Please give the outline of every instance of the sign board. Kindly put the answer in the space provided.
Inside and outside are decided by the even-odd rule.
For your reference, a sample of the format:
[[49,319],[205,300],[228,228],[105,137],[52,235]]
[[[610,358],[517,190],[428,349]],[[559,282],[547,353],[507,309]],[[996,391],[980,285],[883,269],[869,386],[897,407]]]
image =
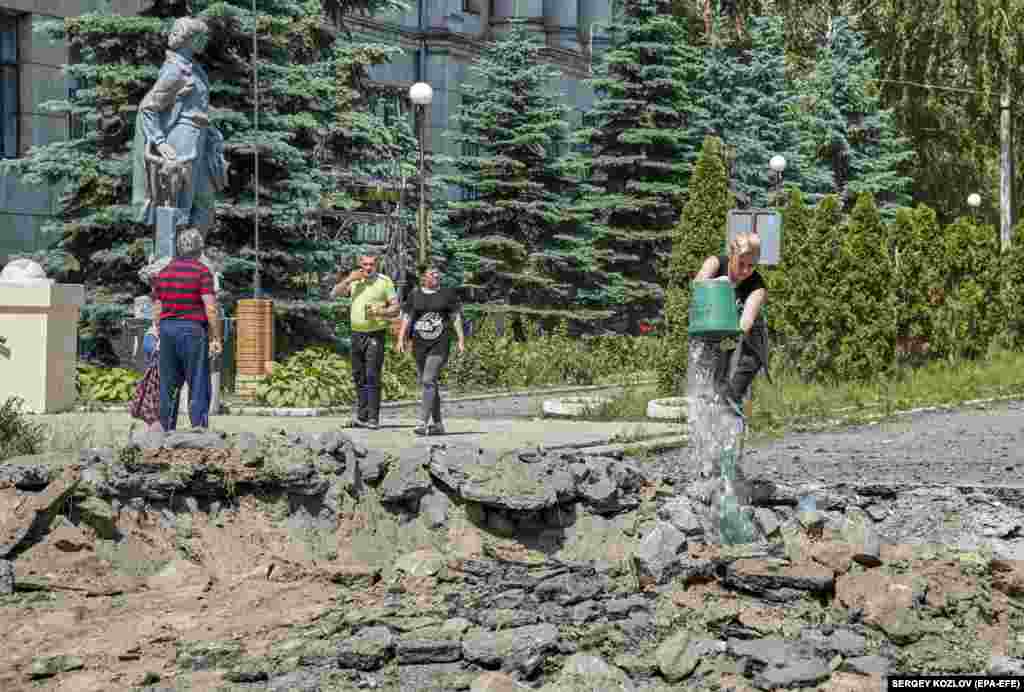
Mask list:
[[727,226],[726,249],[736,235],[743,232],[752,232],[758,234],[761,240],[761,249],[760,264],[767,265],[778,265],[781,259],[782,231],[782,220],[781,213],[776,210],[760,209],[749,209],[745,210],[731,210],[728,215]]

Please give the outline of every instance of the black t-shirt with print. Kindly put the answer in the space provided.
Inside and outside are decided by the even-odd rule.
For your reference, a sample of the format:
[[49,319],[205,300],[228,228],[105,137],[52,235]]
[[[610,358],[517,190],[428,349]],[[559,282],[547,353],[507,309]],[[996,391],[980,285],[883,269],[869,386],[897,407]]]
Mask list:
[[418,351],[424,349],[448,349],[450,341],[451,325],[454,318],[461,311],[461,303],[454,288],[441,288],[432,293],[426,293],[419,287],[410,293],[403,306],[403,312],[409,316],[414,347]]
[[[755,354],[767,371],[768,358],[767,343],[767,327],[764,317],[763,312],[759,312],[750,333],[744,341],[744,350]],[[755,290],[768,288],[761,275],[755,270],[749,277],[735,286],[736,304],[738,312],[741,316],[747,299]],[[718,256],[719,266],[713,280],[728,275],[729,256]]]

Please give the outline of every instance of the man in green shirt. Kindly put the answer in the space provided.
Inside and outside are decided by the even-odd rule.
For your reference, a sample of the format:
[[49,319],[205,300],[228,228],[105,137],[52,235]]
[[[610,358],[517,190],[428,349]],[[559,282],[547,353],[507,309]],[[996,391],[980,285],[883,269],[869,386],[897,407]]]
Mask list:
[[379,426],[379,415],[381,396],[381,374],[385,353],[385,341],[390,318],[398,317],[399,303],[394,285],[390,278],[377,272],[377,256],[365,255],[359,259],[360,267],[341,279],[331,291],[331,298],[346,294],[352,297],[350,317],[352,336],[351,358],[352,374],[358,400],[353,425],[375,429]]

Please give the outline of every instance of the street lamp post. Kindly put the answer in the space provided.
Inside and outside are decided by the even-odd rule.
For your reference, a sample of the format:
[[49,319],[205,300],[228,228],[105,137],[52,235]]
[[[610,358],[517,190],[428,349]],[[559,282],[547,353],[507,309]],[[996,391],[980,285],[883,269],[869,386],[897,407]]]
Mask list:
[[410,87],[409,94],[411,100],[416,107],[419,124],[418,131],[419,155],[419,202],[418,223],[419,245],[419,264],[423,265],[427,262],[428,254],[428,212],[426,199],[425,160],[425,148],[427,108],[432,102],[433,91],[430,85],[424,82],[417,82]]
[[778,207],[778,195],[781,189],[783,178],[783,173],[787,164],[786,158],[781,155],[776,154],[770,159],[769,166],[774,173],[774,182],[775,202]]
[[971,207],[972,211],[972,216],[976,219],[977,215],[977,211],[980,206],[981,202],[981,198],[980,194],[976,193],[971,193],[967,199],[967,204]]

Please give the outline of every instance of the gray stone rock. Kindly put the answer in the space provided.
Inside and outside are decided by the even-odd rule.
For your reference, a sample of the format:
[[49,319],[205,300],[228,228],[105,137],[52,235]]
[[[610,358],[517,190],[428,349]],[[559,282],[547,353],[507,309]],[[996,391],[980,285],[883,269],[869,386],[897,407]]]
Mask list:
[[433,485],[423,466],[427,458],[422,449],[414,447],[402,450],[396,463],[391,467],[380,487],[382,501],[390,503],[405,503],[416,502],[430,491]]
[[728,644],[728,650],[730,654],[738,658],[748,658],[760,664],[772,667],[782,667],[806,660],[817,660],[817,656],[813,646],[806,642],[799,642],[776,638],[765,638],[753,640],[747,640],[729,639]]
[[780,529],[781,525],[775,512],[769,508],[757,507],[754,512],[754,518],[763,535],[767,538],[771,538]]
[[584,653],[577,653],[566,659],[555,682],[542,688],[542,692],[633,692],[636,688],[629,676],[620,668],[610,665],[600,657]]
[[539,620],[539,614],[533,611],[509,609],[494,609],[484,612],[480,618],[480,624],[491,629],[501,629],[521,627],[537,624]]
[[767,668],[754,678],[753,683],[758,688],[768,690],[780,688],[801,687],[808,687],[813,686],[831,677],[832,671],[827,663],[817,660],[802,660],[780,668]]
[[531,674],[542,664],[547,655],[556,648],[559,637],[558,628],[550,624],[541,624],[494,632],[475,630],[463,637],[463,656],[466,660],[488,668],[496,668],[500,666],[504,671],[518,671],[526,675]]
[[602,608],[597,602],[590,600],[578,604],[573,607],[571,616],[574,623],[579,624],[584,624],[600,617],[602,613]]
[[739,560],[728,565],[724,579],[725,584],[769,600],[782,601],[795,600],[807,592],[816,593],[827,593],[833,590],[835,576],[831,570],[811,565],[800,565],[792,566],[784,560],[761,559],[757,560]]
[[442,527],[446,525],[448,518],[448,513],[451,502],[445,493],[436,488],[434,488],[421,498],[419,508],[420,513],[426,522],[429,528],[434,529]]
[[462,645],[459,638],[445,638],[439,630],[422,630],[404,635],[399,638],[396,648],[396,657],[399,664],[405,665],[412,664],[447,663],[462,660]]
[[524,589],[516,588],[499,593],[491,599],[489,605],[494,608],[499,609],[514,609],[520,607],[526,600],[527,594]]
[[351,444],[345,448],[351,451],[350,462],[358,464],[362,475],[363,481],[369,484],[377,484],[383,479],[388,468],[390,457],[384,452],[377,450],[365,450],[362,456],[357,455],[355,445]]
[[8,595],[14,593],[15,589],[15,575],[13,563],[7,560],[0,559],[0,595]]
[[870,519],[876,522],[882,521],[888,516],[889,512],[886,508],[878,504],[874,503],[864,508],[865,512]]
[[570,622],[570,616],[568,610],[554,602],[544,602],[538,605],[537,610],[538,615],[542,621],[555,624],[562,624]]
[[177,431],[164,434],[161,447],[171,449],[228,449],[230,444],[225,433],[208,431]]
[[[872,655],[849,658],[844,661],[842,666],[843,670],[856,673],[863,675],[870,675],[875,674],[884,675],[889,672],[890,666],[889,660],[881,656]],[[990,674],[1000,674],[994,673],[990,671]]]
[[85,467],[106,463],[113,463],[115,456],[115,451],[111,448],[87,448],[80,450],[78,458],[79,464]]
[[658,516],[665,521],[687,536],[699,535],[704,531],[698,515],[693,506],[692,501],[685,497],[678,497],[664,504],[658,511]]
[[989,675],[1017,676],[1024,676],[1024,659],[1004,656],[992,656],[989,663],[988,672]]
[[655,651],[655,659],[662,676],[670,683],[678,682],[691,674],[696,663],[687,659],[686,655],[691,639],[690,633],[684,630],[673,635],[662,642]]
[[353,498],[358,498],[362,495],[364,488],[361,470],[358,464],[353,461],[353,463],[348,463],[341,472],[339,479],[341,489]]
[[326,454],[334,456],[338,455],[344,448],[347,444],[351,444],[351,440],[348,435],[341,432],[333,431],[319,432],[309,433],[306,439],[306,444],[309,449],[318,454]]
[[611,600],[605,603],[605,611],[610,618],[617,617],[626,617],[634,610],[650,611],[652,607],[650,601],[642,596],[637,595],[632,597]]
[[585,577],[578,574],[567,573],[545,580],[534,589],[534,596],[542,601],[553,600],[562,606],[571,606],[593,598],[600,594],[606,584],[606,579],[597,576]]
[[686,547],[686,536],[671,524],[664,522],[659,522],[642,540],[636,551],[636,559],[638,568],[642,576],[648,576],[654,579],[656,583],[662,584],[668,582],[674,575],[672,566],[677,564]]
[[[5,459],[0,466],[0,484],[10,481],[18,490],[37,491],[44,489],[50,481],[51,467],[44,463],[39,463],[42,457],[28,456],[19,456]],[[72,461],[74,457],[69,457],[66,461]]]
[[371,671],[380,668],[394,655],[395,637],[387,627],[381,626],[373,626],[361,630],[354,636],[343,642],[339,645],[337,655],[338,665],[343,668],[351,668],[363,671]]
[[827,639],[828,652],[841,655],[846,658],[858,657],[863,656],[866,649],[867,642],[866,638],[847,629],[836,629]]

